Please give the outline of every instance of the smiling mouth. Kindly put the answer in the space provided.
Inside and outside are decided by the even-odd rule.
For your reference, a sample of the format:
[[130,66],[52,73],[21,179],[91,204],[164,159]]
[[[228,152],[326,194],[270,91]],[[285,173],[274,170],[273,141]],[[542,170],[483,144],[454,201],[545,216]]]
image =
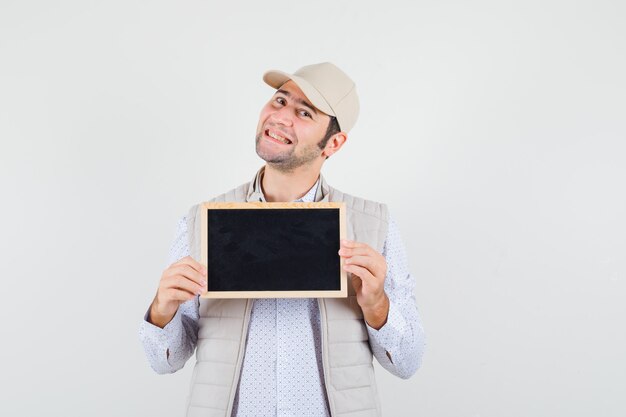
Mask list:
[[289,139],[276,134],[277,133],[272,132],[268,129],[266,129],[265,132],[265,136],[274,141],[283,144],[292,144],[292,141]]

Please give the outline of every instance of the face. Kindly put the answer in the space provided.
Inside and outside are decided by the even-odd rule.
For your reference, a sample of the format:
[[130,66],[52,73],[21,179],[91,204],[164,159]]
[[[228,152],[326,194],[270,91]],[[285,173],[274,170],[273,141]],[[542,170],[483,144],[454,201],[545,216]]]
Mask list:
[[321,164],[325,158],[322,154],[323,150],[319,148],[318,143],[324,138],[330,119],[328,115],[315,108],[301,90],[293,81],[289,80],[279,88],[267,104],[262,108],[256,134],[256,150],[258,155],[267,162],[278,169],[284,171],[291,171],[302,166],[315,163]]

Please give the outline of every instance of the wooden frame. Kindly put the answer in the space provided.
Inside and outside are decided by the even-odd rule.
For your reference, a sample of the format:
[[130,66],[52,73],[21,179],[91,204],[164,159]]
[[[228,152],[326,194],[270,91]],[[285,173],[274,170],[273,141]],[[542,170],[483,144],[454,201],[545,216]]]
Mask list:
[[[212,209],[263,209],[339,209],[339,239],[346,239],[346,207],[344,202],[314,202],[310,203],[300,202],[277,203],[269,202],[260,202],[238,203],[229,202],[217,203],[204,202],[202,206],[201,221],[201,257],[200,261],[208,270],[207,278],[210,286],[211,277],[208,265],[208,211]],[[340,290],[279,291],[207,291],[201,294],[202,298],[216,299],[229,298],[344,298],[348,296],[347,279],[347,274],[344,268],[344,260],[340,257]]]

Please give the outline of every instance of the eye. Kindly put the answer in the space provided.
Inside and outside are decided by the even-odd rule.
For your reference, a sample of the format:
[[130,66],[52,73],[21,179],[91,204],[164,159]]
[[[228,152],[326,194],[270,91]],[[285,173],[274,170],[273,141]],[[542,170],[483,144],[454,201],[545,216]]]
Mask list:
[[281,97],[278,97],[274,100],[277,102],[282,105],[286,104],[285,103],[285,99]]
[[311,114],[307,111],[305,110],[301,110],[300,113],[302,115],[305,117],[312,118]]

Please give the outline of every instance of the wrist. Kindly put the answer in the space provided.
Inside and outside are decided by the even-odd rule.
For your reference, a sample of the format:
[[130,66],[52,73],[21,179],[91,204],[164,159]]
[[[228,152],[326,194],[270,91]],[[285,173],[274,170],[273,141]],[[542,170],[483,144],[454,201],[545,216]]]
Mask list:
[[386,324],[389,310],[390,303],[389,299],[384,291],[379,301],[376,302],[369,307],[362,309],[364,317],[368,325],[376,330],[378,330]]
[[149,321],[153,324],[158,327],[163,328],[170,322],[176,313],[177,309],[173,309],[160,303],[156,296],[150,308]]

